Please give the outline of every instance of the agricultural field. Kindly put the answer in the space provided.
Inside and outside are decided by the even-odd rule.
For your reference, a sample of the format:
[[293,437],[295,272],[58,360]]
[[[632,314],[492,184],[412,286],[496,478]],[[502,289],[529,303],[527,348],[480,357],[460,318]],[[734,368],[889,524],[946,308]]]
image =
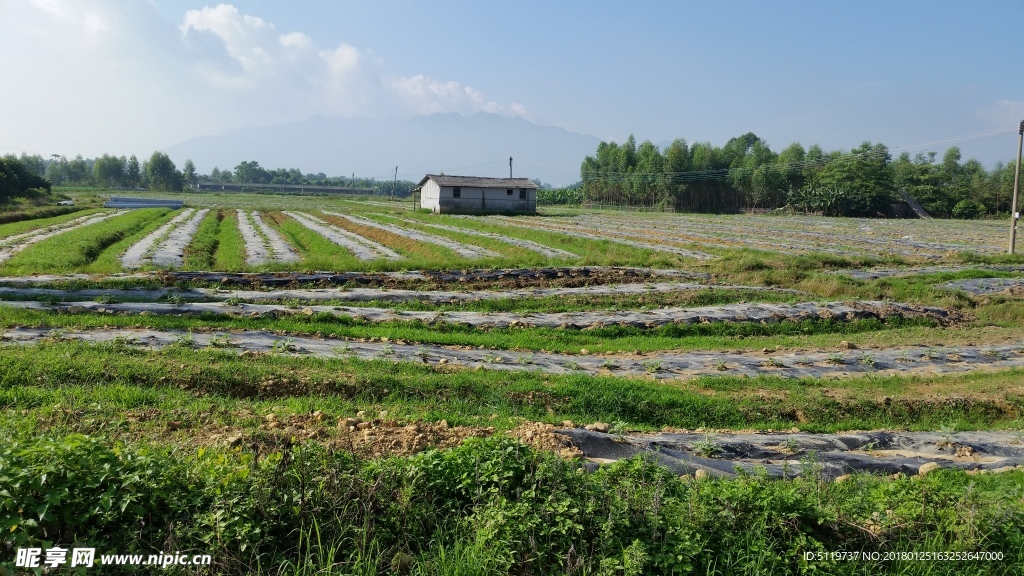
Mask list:
[[[215,562],[197,573],[264,574],[963,574],[1018,574],[1024,558],[1024,257],[1004,255],[1005,223],[734,215],[646,214],[557,208],[530,217],[432,215],[386,200],[233,194],[183,194],[186,209],[96,210],[0,225],[0,539],[7,548],[88,540],[107,550],[210,552]],[[959,553],[957,561],[921,561],[912,554]],[[851,562],[831,553],[895,553]]]

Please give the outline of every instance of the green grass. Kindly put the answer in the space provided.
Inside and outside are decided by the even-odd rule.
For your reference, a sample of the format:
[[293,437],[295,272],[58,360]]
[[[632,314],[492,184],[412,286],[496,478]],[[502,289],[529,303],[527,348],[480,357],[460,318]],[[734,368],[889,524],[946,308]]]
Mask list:
[[300,262],[303,269],[316,270],[349,270],[362,269],[366,264],[359,260],[348,250],[336,244],[291,218],[278,212],[271,212],[263,219],[296,249],[301,258]]
[[147,222],[144,227],[135,229],[135,231],[125,236],[102,251],[93,262],[84,267],[84,272],[97,274],[118,272],[124,270],[120,257],[132,246],[175,217],[179,212],[163,208],[151,209],[156,216]]
[[472,229],[536,242],[540,244],[555,247],[572,252],[580,256],[579,264],[590,266],[604,265],[609,266],[631,265],[660,268],[685,268],[699,265],[691,259],[685,259],[672,254],[637,248],[608,240],[598,240],[574,237],[570,235],[541,229],[533,229],[503,225],[488,220],[461,218],[447,215],[419,214],[409,212],[402,213],[401,217],[427,222]]
[[211,210],[199,225],[189,245],[185,250],[182,270],[213,270],[216,252],[219,244],[218,239],[223,214],[217,210]]
[[11,222],[4,224],[0,224],[0,243],[3,243],[4,238],[33,230],[44,228],[51,225],[63,223],[78,218],[102,212],[102,209],[83,209],[80,207],[71,207],[77,209],[60,215],[42,218],[33,218]]
[[616,326],[585,330],[549,328],[506,328],[484,329],[451,324],[429,324],[418,321],[393,321],[376,323],[323,313],[307,316],[299,314],[273,319],[204,315],[192,317],[164,316],[115,316],[89,313],[77,314],[56,313],[0,307],[0,326],[37,326],[91,328],[105,326],[147,328],[167,330],[269,330],[306,335],[320,334],[348,338],[386,338],[428,344],[474,346],[505,350],[541,350],[574,354],[585,348],[592,353],[611,351],[706,350],[736,347],[783,346],[834,346],[838,335],[851,341],[853,335],[886,331],[884,338],[899,338],[901,331],[911,335],[934,330],[934,321],[923,319],[862,320],[850,322],[828,320],[786,321],[766,324],[748,323],[671,324],[649,329]]
[[224,210],[219,213],[223,216],[219,223],[216,239],[216,249],[213,256],[213,270],[224,271],[240,271],[246,269],[245,258],[244,241],[238,227],[236,210]]
[[[167,209],[161,208],[136,210],[81,228],[52,237],[37,243],[20,252],[0,266],[0,275],[23,275],[41,273],[65,273],[83,270],[95,261],[109,248],[127,238],[131,238],[149,225],[155,220],[167,214]],[[121,269],[119,265],[113,270],[112,258],[106,257],[104,270],[92,270],[110,272]]]
[[[249,358],[229,349],[193,350],[182,345],[154,352],[115,343],[99,345],[68,341],[6,348],[0,358],[0,410],[7,411],[0,428],[27,434],[103,432],[122,439],[163,434],[166,422],[207,411],[211,403],[221,407],[211,426],[255,428],[264,413],[306,414],[319,410],[337,419],[361,410],[385,410],[394,418],[511,428],[523,419],[550,422],[623,421],[643,430],[676,427],[786,429],[796,426],[809,432],[883,428],[936,429],[952,421],[961,429],[1021,427],[1024,402],[1018,392],[1023,369],[953,375],[860,377],[839,381],[776,378],[704,377],[681,383],[667,383],[638,378],[456,369],[377,360],[317,359],[277,355]],[[131,428],[120,428],[126,410],[153,409],[147,420]],[[85,409],[89,418],[54,419],[68,405]],[[206,432],[192,418],[182,440]],[[923,396],[920,390],[942,390],[939,395]]]
[[428,234],[445,238],[471,246],[477,246],[489,249],[499,254],[505,259],[516,259],[522,267],[550,265],[552,262],[559,261],[564,265],[572,265],[577,263],[578,258],[566,259],[550,259],[536,252],[523,248],[492,238],[477,236],[416,224],[410,224],[401,217],[381,214],[365,215],[376,221],[419,231]]
[[[681,267],[712,274],[714,282],[796,288],[812,295],[707,289],[659,294],[508,299],[452,304],[382,304],[400,310],[541,312],[821,299],[877,298],[954,308],[971,317],[945,329],[928,320],[674,325],[651,329],[482,329],[401,321],[374,324],[326,315],[263,318],[72,315],[0,308],[0,327],[27,326],[54,328],[51,342],[0,349],[0,549],[86,542],[100,553],[170,549],[214,554],[213,573],[240,574],[852,574],[1017,574],[1024,551],[1024,471],[975,476],[952,470],[895,480],[860,474],[840,484],[815,477],[778,482],[756,475],[727,480],[681,479],[639,457],[586,473],[582,462],[528,449],[502,435],[525,422],[612,422],[616,428],[643,431],[675,428],[834,431],[857,429],[1024,429],[1024,368],[937,375],[865,376],[837,380],[718,376],[679,380],[512,371],[278,354],[240,356],[225,336],[219,346],[195,351],[185,343],[152,351],[122,343],[95,345],[60,338],[61,329],[107,326],[203,331],[266,330],[280,334],[341,336],[493,348],[580,353],[671,350],[834,350],[841,339],[865,348],[911,344],[1020,342],[1024,311],[1019,299],[1003,296],[974,298],[933,287],[943,281],[1004,274],[970,271],[864,282],[828,273],[836,269],[910,264],[908,258],[778,254],[746,249],[717,250],[722,259],[702,262],[549,232],[402,210],[401,217],[499,233],[574,251],[584,263]],[[305,258],[292,269],[377,270],[547,263],[497,241],[422,227],[425,232],[498,249],[505,257],[472,262],[421,246],[399,262],[359,262],[346,251],[274,210],[332,210],[391,221],[398,212],[346,198],[184,193],[187,204],[224,210],[203,220],[186,256],[187,269],[246,270],[234,207],[269,211],[266,218]],[[119,252],[172,215],[165,212],[147,219],[136,213],[40,243],[14,258],[0,273],[117,269]],[[397,424],[446,422],[487,435],[451,449],[367,460],[337,424],[359,411],[387,413]],[[805,552],[996,551],[1007,555],[1002,562],[806,561]],[[265,415],[305,421],[319,411],[314,442],[268,428]],[[64,282],[61,287],[157,287],[153,278]],[[1024,257],[952,255],[942,262],[1021,263]],[[11,553],[0,556],[0,573],[10,572]],[[869,349],[848,359],[871,358]]]

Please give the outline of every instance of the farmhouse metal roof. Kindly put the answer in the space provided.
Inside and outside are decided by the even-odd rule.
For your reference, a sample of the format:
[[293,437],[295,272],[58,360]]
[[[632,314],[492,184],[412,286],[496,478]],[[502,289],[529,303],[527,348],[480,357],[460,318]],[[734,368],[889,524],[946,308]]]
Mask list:
[[435,181],[440,187],[457,186],[471,188],[524,188],[535,189],[539,187],[527,178],[495,178],[483,177],[439,175],[427,174],[417,185],[422,186],[428,179]]

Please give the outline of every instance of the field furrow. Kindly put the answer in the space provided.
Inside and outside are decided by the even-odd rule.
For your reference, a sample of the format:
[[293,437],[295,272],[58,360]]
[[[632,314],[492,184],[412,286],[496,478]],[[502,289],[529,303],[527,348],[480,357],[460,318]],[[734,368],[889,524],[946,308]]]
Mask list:
[[503,216],[488,216],[487,219],[501,224],[536,230],[541,229],[564,234],[574,237],[605,241],[610,241],[647,250],[670,253],[685,257],[701,260],[714,260],[715,256],[707,253],[685,249],[671,244],[642,242],[630,239],[619,234],[611,233],[603,233],[569,225],[560,225],[536,219],[526,219]]
[[1024,367],[1024,341],[1008,345],[906,346],[837,352],[833,351],[775,354],[748,352],[656,352],[644,354],[561,354],[546,352],[517,352],[459,346],[419,345],[280,335],[270,331],[250,330],[239,333],[200,332],[175,330],[125,329],[60,330],[21,327],[2,330],[0,339],[4,344],[28,345],[55,340],[76,340],[94,343],[117,343],[154,350],[177,345],[255,353],[265,353],[315,357],[333,357],[386,360],[420,364],[490,368],[499,370],[627,376],[647,375],[659,379],[687,379],[710,376],[771,376],[779,378],[845,378],[867,375],[881,376],[939,374]]
[[0,239],[0,262],[7,260],[16,254],[32,245],[57,235],[105,220],[121,213],[122,212],[106,212],[82,217],[58,224]]
[[262,218],[258,212],[251,212],[252,220],[258,230],[266,240],[269,245],[271,256],[275,262],[289,263],[298,261],[300,258],[293,248],[284,240],[278,232],[268,225]]
[[193,208],[187,208],[172,219],[152,232],[144,238],[130,247],[121,257],[122,266],[129,269],[138,268],[150,263],[153,255],[163,240],[167,238],[171,231],[176,227],[193,216],[197,211]]
[[652,328],[669,324],[744,323],[804,322],[810,320],[830,320],[838,322],[850,322],[869,319],[884,320],[891,318],[928,318],[944,324],[951,320],[951,314],[942,308],[917,306],[899,303],[874,301],[783,304],[777,303],[737,304],[688,308],[665,308],[643,311],[619,310],[598,310],[575,312],[536,313],[451,311],[447,312],[394,310],[389,308],[330,306],[308,306],[301,309],[282,305],[215,302],[185,302],[181,303],[137,302],[103,303],[96,302],[58,303],[13,300],[0,302],[0,306],[35,309],[61,313],[73,312],[78,313],[100,310],[104,313],[127,314],[178,315],[219,314],[244,317],[324,314],[372,322],[414,321],[433,324],[446,323],[483,329],[515,327],[528,328],[594,329],[612,326],[642,328]]
[[284,214],[336,244],[351,251],[355,257],[361,260],[387,259],[396,260],[401,258],[400,254],[383,245],[328,223],[312,215],[285,210]]
[[[155,300],[172,295],[187,300],[206,301],[241,300],[255,302],[290,300],[312,301],[385,302],[417,302],[443,304],[492,300],[587,296],[632,295],[647,295],[704,290],[771,292],[807,296],[799,291],[750,286],[715,285],[679,282],[638,283],[539,288],[468,290],[426,290],[383,288],[329,288],[254,290],[236,290],[217,288],[96,289],[69,290],[45,288],[0,287],[0,295],[19,298],[32,298],[61,299],[67,302],[87,301],[99,297],[136,300]],[[4,282],[18,283],[18,278],[3,278]],[[61,277],[60,281],[74,280],[74,277]],[[87,280],[84,276],[78,279]]]
[[375,228],[416,241],[441,246],[451,250],[463,257],[472,259],[492,257],[497,257],[501,255],[482,247],[470,245],[447,238],[426,233],[415,230],[378,222],[367,218],[333,212],[324,212],[328,214],[345,219],[358,225]]
[[265,241],[263,236],[259,234],[253,224],[250,216],[251,212],[242,210],[236,210],[238,227],[245,244],[246,263],[251,266],[256,266],[264,264],[271,259],[271,250]]
[[413,220],[403,219],[404,222],[421,225],[442,230],[464,234],[489,238],[520,247],[540,254],[550,258],[578,258],[578,255],[568,251],[550,247],[536,242],[495,233],[460,227],[429,223]]
[[177,268],[182,266],[185,252],[200,224],[209,212],[209,209],[200,209],[189,218],[173,229],[155,249],[152,255],[151,263],[156,266],[168,268]]
[[249,266],[258,266],[270,263],[284,263],[295,262],[300,259],[298,255],[290,245],[272,228],[264,221],[258,212],[252,211],[237,210],[238,225],[245,242],[246,261]]
[[788,216],[695,216],[675,214],[661,214],[654,216],[641,216],[629,214],[597,215],[590,214],[562,219],[563,223],[628,230],[651,229],[659,233],[692,238],[697,241],[706,236],[710,242],[723,241],[736,245],[780,251],[797,251],[812,250],[822,252],[862,254],[896,254],[929,258],[937,258],[951,252],[997,253],[1003,250],[999,240],[1001,227],[992,222],[978,222],[973,226],[963,221],[879,220]]

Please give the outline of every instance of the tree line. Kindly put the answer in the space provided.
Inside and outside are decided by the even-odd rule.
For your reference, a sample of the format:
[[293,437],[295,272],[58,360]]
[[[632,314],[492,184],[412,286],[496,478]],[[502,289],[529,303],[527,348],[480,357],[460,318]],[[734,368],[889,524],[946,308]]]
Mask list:
[[189,184],[198,181],[193,162],[187,160],[180,171],[166,153],[154,151],[149,158],[141,161],[133,154],[129,157],[104,154],[100,157],[87,159],[79,155],[70,160],[63,156],[55,154],[48,158],[37,155],[22,154],[17,160],[30,172],[47,180],[55,186],[119,188],[140,188],[164,191],[180,191]]
[[199,174],[191,160],[186,160],[180,171],[167,154],[155,150],[149,158],[141,161],[134,155],[128,157],[105,154],[96,158],[83,158],[80,154],[70,160],[60,155],[54,155],[49,158],[36,155],[7,156],[8,160],[19,164],[26,172],[43,178],[54,186],[148,189],[166,191],[194,190],[200,181],[228,182],[246,184],[288,184],[318,186],[334,186],[377,189],[379,193],[405,197],[409,196],[416,183],[408,180],[381,180],[343,176],[328,176],[323,173],[303,173],[297,168],[265,169],[256,161],[242,161],[233,170],[214,167],[210,174]]
[[960,150],[951,146],[938,162],[935,151],[911,156],[906,151],[894,160],[885,144],[867,142],[849,151],[838,150],[826,152],[816,144],[807,149],[795,142],[776,154],[759,136],[749,132],[717,147],[707,142],[688,143],[680,138],[661,150],[648,140],[638,146],[632,135],[623,144],[600,142],[594,156],[587,156],[582,163],[580,193],[567,196],[580,196],[583,201],[616,203],[640,206],[660,206],[686,212],[731,212],[759,209],[782,209],[833,216],[868,216],[891,215],[904,194],[914,197],[932,216],[970,218],[986,214],[1009,213],[1015,164],[1000,163],[988,171],[974,158],[963,162]]
[[242,184],[257,184],[321,186],[332,186],[358,188],[373,188],[383,195],[393,194],[398,197],[408,197],[416,186],[416,182],[405,180],[381,180],[352,176],[328,176],[324,173],[303,173],[297,168],[282,168],[270,169],[260,166],[258,161],[242,161],[233,170],[214,167],[209,175],[203,175],[200,179],[218,182],[228,182]]

